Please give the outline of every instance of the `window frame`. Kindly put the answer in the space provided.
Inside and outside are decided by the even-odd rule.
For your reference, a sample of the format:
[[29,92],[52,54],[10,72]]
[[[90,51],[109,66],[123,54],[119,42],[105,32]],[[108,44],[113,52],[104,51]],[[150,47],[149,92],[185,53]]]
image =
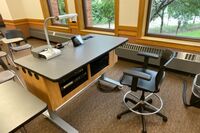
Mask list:
[[89,30],[103,31],[110,32],[114,32],[116,28],[116,7],[117,9],[116,4],[116,0],[114,0],[114,5],[115,3],[114,8],[114,12],[115,10],[114,17],[114,25],[115,23],[114,29],[102,28],[97,27],[93,27],[87,26],[88,22],[87,23],[87,18],[86,5],[86,1],[85,0],[81,0],[82,4],[82,8],[83,20],[84,29]]
[[[51,25],[54,26],[67,27],[69,27],[69,21],[70,23],[69,19],[68,19],[66,24],[62,24],[54,23],[52,19],[51,21]],[[50,4],[50,0],[46,0],[47,7],[48,7],[47,11],[49,15],[46,17],[50,17],[52,13],[52,8]],[[67,15],[68,12],[68,7],[67,0],[64,0],[65,6],[65,11]]]
[[154,33],[148,33],[150,21],[150,16],[151,12],[152,2],[154,0],[150,0],[148,1],[147,10],[147,16],[145,26],[145,30],[144,34],[145,36],[154,37],[160,38],[171,39],[179,40],[188,41],[199,42],[200,40],[199,38],[193,37],[195,38],[190,37],[186,37],[176,36],[164,34]]

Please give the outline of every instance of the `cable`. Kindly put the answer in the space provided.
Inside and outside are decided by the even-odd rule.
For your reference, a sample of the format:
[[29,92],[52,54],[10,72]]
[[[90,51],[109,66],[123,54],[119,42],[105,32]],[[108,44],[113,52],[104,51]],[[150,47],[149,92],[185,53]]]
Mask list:
[[185,80],[183,80],[183,90],[182,94],[183,104],[187,107],[191,106],[191,105],[187,103],[186,93],[187,91],[187,81]]

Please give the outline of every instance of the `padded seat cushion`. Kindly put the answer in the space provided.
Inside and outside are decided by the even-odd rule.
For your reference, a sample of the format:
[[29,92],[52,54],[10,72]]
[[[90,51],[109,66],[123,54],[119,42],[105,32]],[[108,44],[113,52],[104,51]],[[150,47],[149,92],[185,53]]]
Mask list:
[[15,51],[19,51],[27,49],[30,49],[32,46],[30,44],[26,44],[24,45],[12,47],[10,48]]
[[[146,69],[146,70],[142,68],[134,68],[131,70],[134,70],[146,73],[147,74],[151,75],[151,80],[147,81],[148,80],[139,79],[138,82],[137,86],[138,90],[143,90],[147,92],[155,92],[156,88],[155,83],[155,79],[158,72],[152,70]],[[132,76],[131,76],[124,74],[121,79],[120,83],[123,85],[125,85],[131,87],[132,81]]]
[[14,78],[15,74],[11,71],[9,70],[4,71],[0,72],[0,83],[6,82],[7,81],[13,78]]

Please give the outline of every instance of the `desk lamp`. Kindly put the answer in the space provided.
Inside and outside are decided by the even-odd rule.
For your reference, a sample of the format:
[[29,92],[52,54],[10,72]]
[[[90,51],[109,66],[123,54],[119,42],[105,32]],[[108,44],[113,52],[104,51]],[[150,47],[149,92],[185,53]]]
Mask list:
[[60,20],[65,18],[68,19],[72,19],[72,23],[74,21],[76,21],[77,14],[75,13],[71,13],[73,14],[68,14],[57,16],[52,16],[45,19],[44,24],[44,30],[46,39],[48,46],[48,48],[41,52],[40,51],[40,56],[43,56],[46,60],[47,58],[47,60],[55,57],[61,54],[61,50],[54,48],[52,48],[52,47],[49,40],[48,31],[48,27],[47,29],[48,25],[48,21],[52,19],[53,20]]

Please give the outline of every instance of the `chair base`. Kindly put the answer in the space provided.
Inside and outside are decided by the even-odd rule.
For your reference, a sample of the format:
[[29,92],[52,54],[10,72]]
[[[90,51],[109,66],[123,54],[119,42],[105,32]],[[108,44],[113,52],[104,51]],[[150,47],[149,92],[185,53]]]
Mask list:
[[[167,122],[167,120],[168,120],[166,116],[159,112],[158,113],[156,109],[153,109],[145,105],[149,105],[144,103],[145,99],[144,92],[143,92],[139,102],[127,97],[124,100],[125,103],[129,102],[128,101],[132,103],[132,104],[136,104],[138,106],[134,106],[134,107],[130,109],[130,108],[117,115],[117,119],[121,119],[122,116],[129,113],[133,112],[134,109],[134,112],[138,112],[140,113],[137,113],[141,115],[142,125],[142,133],[147,133],[145,119],[145,114],[148,114],[145,112],[148,112],[150,114],[156,114],[158,116],[162,117],[163,122]],[[149,100],[145,101],[150,104],[152,103],[152,99],[147,99]],[[140,103],[140,104],[137,103],[141,102]],[[154,113],[155,112],[157,113]]]
[[[152,112],[156,111],[152,109],[144,106],[142,105],[139,106],[133,110],[137,110],[141,112],[141,113],[144,112]],[[142,125],[142,133],[147,133],[145,120],[145,116],[143,115],[141,115]],[[128,113],[132,113],[132,111],[128,109],[126,110],[121,113],[117,115],[117,119],[121,119],[122,116],[128,114]],[[156,112],[156,115],[162,117],[163,122],[167,122],[168,118],[164,115],[162,113],[158,112],[157,114]]]
[[190,102],[190,106],[194,106],[195,107],[200,108],[200,98],[195,96],[193,93],[191,96]]

